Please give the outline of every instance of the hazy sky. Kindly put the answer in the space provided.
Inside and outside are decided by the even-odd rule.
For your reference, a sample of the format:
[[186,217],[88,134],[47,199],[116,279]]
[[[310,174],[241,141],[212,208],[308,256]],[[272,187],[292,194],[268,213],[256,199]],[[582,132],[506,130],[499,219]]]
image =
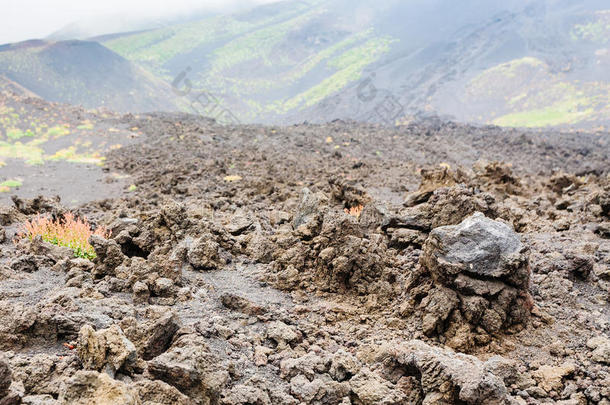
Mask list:
[[231,9],[248,4],[253,5],[273,2],[278,0],[0,0],[0,44],[35,38],[43,38],[73,22],[84,21],[90,25],[96,22],[109,25],[118,24],[117,20],[127,19],[140,20],[151,18],[159,18],[187,13],[194,10],[215,10]]

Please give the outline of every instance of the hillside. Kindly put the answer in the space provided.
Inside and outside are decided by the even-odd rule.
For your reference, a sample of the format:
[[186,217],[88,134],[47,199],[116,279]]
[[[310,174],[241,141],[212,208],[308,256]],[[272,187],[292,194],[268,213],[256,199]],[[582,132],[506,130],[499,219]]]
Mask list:
[[[278,122],[325,121],[340,118],[392,121],[407,119],[412,115],[433,113],[463,121],[513,126],[575,125],[584,127],[606,125],[610,116],[608,37],[608,13],[602,1],[491,1],[469,0],[464,4],[446,0],[406,2],[383,0],[372,5],[367,1],[319,0],[306,2],[285,2],[257,8],[245,13],[216,17],[150,31],[102,39],[103,45],[177,86],[193,103],[190,110],[207,115],[223,115],[215,111],[228,110],[242,121]],[[391,113],[379,114],[388,96],[396,105]],[[359,94],[372,84],[377,97]]]
[[203,17],[194,15],[183,22],[150,30],[111,34],[85,41],[32,41],[0,47],[0,74],[47,100],[79,104],[88,108],[107,107],[124,113],[159,110],[188,112],[211,117],[222,123],[277,123],[322,122],[345,119],[393,124],[428,116],[438,116],[462,122],[523,127],[558,126],[595,129],[610,125],[610,10],[603,0],[468,0],[458,3],[448,0],[379,1],[313,0],[280,2],[237,13]]
[[169,85],[139,67],[96,42],[86,41],[67,41],[53,42],[37,40],[0,46],[0,74],[33,93],[49,101],[65,102],[90,108],[108,107],[118,111],[132,112],[160,110],[172,111],[180,108]]

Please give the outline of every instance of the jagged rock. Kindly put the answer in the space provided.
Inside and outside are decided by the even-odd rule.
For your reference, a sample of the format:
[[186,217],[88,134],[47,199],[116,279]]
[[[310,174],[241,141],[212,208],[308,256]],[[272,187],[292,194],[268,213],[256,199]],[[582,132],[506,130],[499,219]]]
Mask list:
[[538,386],[548,393],[554,391],[558,393],[564,388],[563,379],[577,370],[573,363],[567,363],[560,366],[550,366],[546,365],[542,366],[537,370],[532,373],[533,377],[538,381]]
[[231,391],[223,395],[221,402],[222,405],[248,405],[252,404],[259,405],[272,405],[273,403],[266,392],[259,388],[241,384],[231,388]]
[[329,200],[324,194],[319,192],[313,194],[308,188],[304,188],[302,191],[301,201],[294,216],[293,223],[293,228],[296,229],[302,228],[301,231],[308,235],[317,226],[319,221],[323,215]]
[[575,176],[570,174],[564,173],[559,173],[552,176],[549,181],[550,188],[555,192],[560,195],[576,189],[582,185],[582,182]]
[[417,390],[421,391],[424,395],[423,404],[450,404],[463,403],[469,405],[505,405],[512,404],[512,400],[508,394],[506,387],[501,379],[488,371],[485,364],[473,356],[452,352],[441,348],[430,346],[421,341],[414,340],[409,342],[387,347],[386,352],[380,356],[386,358],[385,362],[386,372],[396,381],[403,377],[415,377],[418,384]]
[[521,243],[519,236],[506,224],[486,218],[482,213],[476,213],[458,225],[441,227],[433,230],[424,245],[420,262],[431,274],[435,287],[421,303],[425,310],[424,327],[426,333],[431,334],[445,329],[444,322],[450,317],[451,311],[459,307],[462,317],[474,328],[480,324],[488,333],[497,333],[504,327],[523,321],[527,318],[529,301],[528,288],[530,271],[527,247]]
[[18,256],[19,257],[12,260],[10,264],[10,268],[17,272],[23,272],[32,273],[38,270],[38,265],[35,256],[31,255]]
[[136,405],[142,405],[142,404],[135,389],[131,388],[125,383],[112,379],[108,374],[91,371],[78,371],[73,377],[66,381],[59,394],[58,401],[58,405],[76,405],[107,404]]
[[122,264],[126,257],[124,255],[118,243],[112,239],[110,240],[105,239],[97,235],[93,235],[89,238],[89,242],[92,246],[97,256],[95,260],[96,265],[92,273],[95,277],[100,278],[106,275],[115,275],[115,269]]
[[152,286],[152,292],[157,296],[166,296],[170,294],[174,286],[174,282],[170,279],[161,277],[155,280]]
[[21,398],[21,405],[57,405],[57,400],[53,396],[46,394],[40,395],[29,395]]
[[297,329],[293,326],[290,326],[280,321],[272,321],[267,326],[267,330],[266,334],[268,338],[276,342],[279,346],[286,347],[286,345],[292,342],[299,340],[301,336]]
[[201,404],[209,404],[217,400],[221,390],[228,378],[228,374],[219,363],[219,361],[208,349],[202,338],[196,335],[184,335],[175,341],[169,350],[153,359],[148,364],[148,371],[155,378],[163,381],[175,387],[190,397],[197,400]]
[[12,391],[10,391],[4,398],[0,398],[0,405],[19,405],[23,403],[22,400],[22,396],[20,392]]
[[371,201],[371,199],[365,189],[354,181],[346,179],[342,177],[333,177],[329,179],[329,184],[331,188],[331,196],[334,201],[342,204],[348,207],[352,207],[368,205]]
[[291,379],[297,376],[301,375],[305,377],[309,380],[313,380],[317,374],[322,374],[328,372],[329,368],[330,356],[323,356],[310,352],[301,357],[295,358],[288,358],[281,361],[280,366],[280,377],[287,379]]
[[417,205],[404,209],[394,221],[394,224],[390,223],[385,225],[384,228],[404,228],[427,231],[442,226],[459,224],[463,219],[476,212],[482,212],[490,216],[495,216],[494,205],[495,201],[494,197],[486,193],[475,193],[464,185],[459,184],[451,187],[445,187],[436,189],[425,203]]
[[404,206],[411,207],[428,201],[435,190],[445,187],[451,187],[465,180],[466,178],[465,174],[460,170],[455,172],[448,166],[444,165],[439,167],[429,168],[425,168],[420,171],[421,179],[420,185],[417,191],[408,195],[405,201]]
[[169,236],[178,239],[180,239],[185,230],[190,227],[190,220],[187,214],[186,206],[184,204],[174,201],[170,201],[162,206],[158,221],[160,226],[167,227],[170,234]]
[[592,350],[592,359],[597,362],[605,364],[610,365],[610,338],[600,336],[595,338],[590,339],[587,343],[587,346]]
[[331,364],[329,371],[330,376],[337,381],[343,381],[351,379],[355,375],[360,371],[361,367],[358,361],[355,357],[341,349],[336,353],[333,356]]
[[194,402],[174,387],[161,381],[142,380],[133,384],[133,388],[143,405],[192,405]]
[[390,238],[389,245],[392,248],[403,249],[409,246],[421,247],[427,238],[427,234],[418,230],[413,229],[401,228],[394,229],[389,229],[388,234]]
[[40,195],[31,199],[22,199],[15,195],[14,194],[11,198],[17,210],[26,215],[33,215],[47,213],[57,216],[63,215],[65,210],[60,203],[60,197],[58,196],[51,198]]
[[514,195],[521,193],[521,184],[518,178],[513,173],[511,168],[508,164],[500,162],[493,162],[477,161],[473,167],[476,177],[474,181],[476,185],[486,190],[493,191],[497,194]]
[[600,194],[598,198],[598,202],[601,208],[601,213],[604,217],[610,218],[610,189],[606,189],[603,193]]
[[195,240],[190,247],[187,254],[187,258],[190,264],[197,270],[212,270],[220,268],[225,264],[219,254],[220,245],[216,242],[211,234],[207,234]]
[[256,262],[263,263],[268,263],[272,261],[273,257],[273,252],[274,246],[269,239],[264,236],[261,232],[253,232],[249,237],[247,244],[246,253],[248,256]]
[[12,362],[14,386],[18,386],[22,387],[24,393],[31,395],[41,395],[49,393],[56,394],[64,380],[78,369],[80,369],[80,365],[77,359],[73,356],[69,356],[61,358],[51,354],[39,353],[32,355],[13,357]]
[[220,296],[221,302],[226,308],[241,312],[245,314],[252,315],[260,315],[266,312],[267,309],[252,302],[245,298],[230,293],[226,293]]
[[482,213],[477,213],[456,226],[447,226],[434,229],[426,243],[422,257],[422,261],[437,280],[449,280],[460,274],[467,274],[473,277],[480,277],[488,279],[502,279],[517,287],[525,286],[529,279],[529,272],[527,268],[527,250],[520,240],[519,236],[506,224],[486,218]]
[[51,259],[55,263],[60,261],[69,259],[75,256],[73,250],[67,247],[59,246],[46,242],[44,242],[40,236],[38,236],[32,240],[29,247],[30,250],[33,254],[41,256],[45,256]]
[[126,318],[121,321],[120,325],[125,334],[132,343],[136,346],[138,355],[145,360],[150,360],[165,352],[170,346],[173,338],[180,327],[180,323],[176,315],[172,313],[161,314],[159,318],[144,322],[139,322],[133,317]]
[[350,380],[350,384],[354,399],[352,403],[356,405],[376,405],[380,404],[387,405],[399,405],[409,403],[413,403],[408,401],[407,395],[392,384],[367,368],[365,368]]
[[140,281],[136,281],[132,286],[133,298],[135,304],[141,304],[148,303],[150,296],[150,292],[148,287],[145,282]]
[[9,366],[4,360],[0,359],[0,399],[7,395],[8,392],[11,385],[12,379],[12,374]]
[[487,360],[484,365],[485,366],[485,370],[489,372],[502,379],[506,386],[516,383],[520,376],[518,369],[518,365],[517,361],[510,359],[505,358],[501,356],[496,355]]
[[305,403],[321,403],[336,404],[343,398],[348,396],[350,392],[350,388],[348,383],[341,383],[331,380],[328,375],[324,375],[318,376],[311,381],[302,375],[298,375],[290,380],[290,391],[293,396]]
[[[284,240],[276,239],[279,249],[273,254],[276,258],[274,268],[278,275],[278,288],[290,288],[301,283],[308,285],[311,279],[316,287],[322,291],[339,292],[352,291],[361,295],[382,290],[385,296],[390,295],[391,287],[387,281],[396,277],[395,270],[388,261],[386,240],[380,233],[365,234],[356,218],[338,210],[325,209],[322,218],[317,214],[306,225],[302,225]],[[302,232],[307,227],[307,233]]]
[[6,226],[18,222],[22,222],[27,219],[25,215],[18,210],[17,208],[13,207],[4,206],[0,206],[0,226]]
[[113,325],[109,328],[97,332],[89,325],[84,325],[80,330],[77,342],[77,353],[85,369],[100,371],[104,371],[113,377],[117,371],[121,370],[128,371],[135,363],[137,359],[136,349],[133,343],[127,339],[120,327],[117,325]]
[[240,235],[246,231],[253,226],[253,222],[243,211],[239,211],[234,214],[231,218],[229,223],[224,227],[228,232],[234,236]]

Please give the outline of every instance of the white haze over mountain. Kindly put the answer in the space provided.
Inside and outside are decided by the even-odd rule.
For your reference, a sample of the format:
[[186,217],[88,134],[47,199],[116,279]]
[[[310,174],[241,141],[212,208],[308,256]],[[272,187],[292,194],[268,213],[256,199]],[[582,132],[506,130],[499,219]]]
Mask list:
[[113,33],[128,30],[135,30],[159,26],[177,19],[182,19],[192,14],[201,16],[207,13],[229,12],[262,4],[276,2],[276,0],[81,0],[0,0],[0,44],[50,36],[61,39],[72,36],[77,37],[85,37]]

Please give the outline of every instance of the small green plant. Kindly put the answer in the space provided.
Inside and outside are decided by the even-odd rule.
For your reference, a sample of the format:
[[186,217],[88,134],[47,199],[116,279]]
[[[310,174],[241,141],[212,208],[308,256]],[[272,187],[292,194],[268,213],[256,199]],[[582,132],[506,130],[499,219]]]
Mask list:
[[60,219],[52,220],[52,219],[38,215],[30,221],[27,221],[23,226],[23,230],[19,235],[20,238],[25,238],[32,240],[39,236],[45,241],[53,244],[59,246],[67,247],[73,250],[76,257],[92,260],[96,257],[95,251],[89,242],[90,236],[97,235],[105,238],[109,237],[109,233],[104,227],[93,230],[87,220],[75,217],[72,213],[67,213]]
[[0,193],[5,192],[10,192],[12,188],[22,187],[22,182],[19,180],[7,180],[5,181],[0,183]]

